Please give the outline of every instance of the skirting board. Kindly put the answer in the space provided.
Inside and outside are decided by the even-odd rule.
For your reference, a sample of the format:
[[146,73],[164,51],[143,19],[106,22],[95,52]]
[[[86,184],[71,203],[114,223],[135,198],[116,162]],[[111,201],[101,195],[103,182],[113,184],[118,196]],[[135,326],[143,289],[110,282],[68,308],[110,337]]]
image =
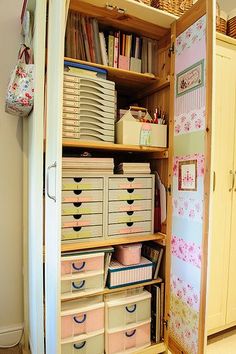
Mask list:
[[20,340],[22,333],[23,327],[23,323],[5,327],[0,327],[0,347],[3,346],[8,346],[12,345],[16,343]]

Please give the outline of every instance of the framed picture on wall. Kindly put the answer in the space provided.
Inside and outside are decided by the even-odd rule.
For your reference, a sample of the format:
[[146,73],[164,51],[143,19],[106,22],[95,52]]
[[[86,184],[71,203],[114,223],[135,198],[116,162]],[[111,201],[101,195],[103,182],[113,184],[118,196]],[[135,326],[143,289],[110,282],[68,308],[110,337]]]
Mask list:
[[197,160],[189,160],[187,161],[179,161],[178,180],[178,190],[181,191],[197,191]]

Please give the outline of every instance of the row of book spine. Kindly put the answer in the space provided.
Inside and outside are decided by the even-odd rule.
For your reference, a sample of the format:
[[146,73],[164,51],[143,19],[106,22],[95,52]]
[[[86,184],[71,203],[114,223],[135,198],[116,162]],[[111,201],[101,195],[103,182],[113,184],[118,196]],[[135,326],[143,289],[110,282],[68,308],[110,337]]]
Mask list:
[[73,11],[69,11],[68,15],[65,40],[65,55],[69,57],[116,68],[135,71],[144,73],[157,74],[157,69],[156,65],[157,59],[157,41],[144,37],[139,36],[134,33],[128,33],[118,30],[104,29],[102,31],[99,25],[97,19],[85,16]]

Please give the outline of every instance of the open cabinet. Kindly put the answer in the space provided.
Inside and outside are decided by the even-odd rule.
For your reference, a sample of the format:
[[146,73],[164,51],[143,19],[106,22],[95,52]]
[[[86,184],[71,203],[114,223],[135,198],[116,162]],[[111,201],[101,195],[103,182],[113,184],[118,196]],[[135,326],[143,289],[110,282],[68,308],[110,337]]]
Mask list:
[[[162,244],[165,249],[162,278],[150,281],[152,285],[161,281],[165,283],[164,335],[160,343],[155,343],[143,349],[128,349],[122,352],[154,354],[167,352],[168,347],[175,353],[204,353],[208,222],[210,152],[212,90],[213,6],[211,1],[200,0],[180,18],[131,0],[111,0],[108,7],[106,1],[84,0],[59,1],[49,0],[48,7],[46,73],[45,125],[46,129],[45,150],[45,174],[43,178],[43,98],[45,41],[40,41],[42,46],[40,56],[35,43],[35,63],[41,75],[36,78],[36,86],[41,92],[39,106],[35,103],[35,108],[28,124],[33,147],[28,146],[28,178],[33,182],[28,184],[28,217],[29,295],[34,291],[33,297],[29,303],[29,343],[32,354],[65,354],[61,340],[61,254],[67,252],[138,242],[152,241]],[[118,94],[118,104],[130,105],[134,102],[151,110],[160,104],[168,114],[168,147],[164,148],[80,141],[66,139],[62,136],[64,46],[66,22],[68,10],[72,10],[98,19],[102,24],[123,30],[135,32],[158,41],[157,62],[157,74],[153,76],[99,65],[107,70],[109,79],[115,82]],[[167,190],[167,221],[162,224],[160,233],[140,234],[136,236],[108,237],[80,242],[62,243],[61,237],[62,179],[62,157],[78,153],[89,150],[94,156],[113,157],[116,162],[126,161],[151,161],[152,170],[157,170]],[[86,350],[86,338],[80,346],[71,344],[73,353],[78,352],[92,354]],[[46,15],[45,5],[37,3],[34,16]],[[38,38],[45,39],[45,30],[35,20]],[[108,294],[122,290],[105,288],[96,294],[103,297]],[[45,177],[45,202],[43,211],[43,182]],[[126,287],[130,289],[148,285],[144,283]],[[34,151],[40,162],[37,167]],[[32,272],[40,278],[35,282]],[[72,58],[65,58],[75,62],[82,62]],[[43,262],[43,243],[44,247],[44,265]],[[43,224],[43,212],[46,217]]]

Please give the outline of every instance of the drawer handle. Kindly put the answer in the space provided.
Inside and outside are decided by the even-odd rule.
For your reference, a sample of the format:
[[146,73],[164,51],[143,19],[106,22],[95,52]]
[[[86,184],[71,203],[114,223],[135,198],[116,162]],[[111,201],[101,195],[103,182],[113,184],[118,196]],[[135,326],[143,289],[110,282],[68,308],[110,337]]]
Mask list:
[[134,211],[129,211],[126,213],[130,216],[134,214]]
[[77,271],[81,270],[85,267],[86,263],[87,262],[83,262],[81,266],[79,267],[76,266],[75,263],[72,263],[72,265],[73,269]]
[[78,285],[75,284],[75,282],[72,282],[72,284],[73,288],[77,290],[83,288],[85,284],[85,280],[82,280],[84,281],[80,281],[82,282]]
[[79,232],[81,229],[81,227],[73,227],[73,229],[75,232]]
[[73,345],[76,350],[80,350],[81,349],[86,345],[86,341],[85,341],[80,344],[75,344]]
[[75,316],[74,315],[73,319],[77,324],[81,324],[85,322],[87,317],[86,313],[85,315],[84,313],[83,318],[84,319],[80,320]]
[[73,190],[74,194],[78,195],[82,193],[82,190],[74,190],[74,192]]
[[82,178],[74,178],[74,180],[76,183],[80,183],[82,180]]
[[127,189],[127,192],[131,194],[132,193],[134,192],[134,189]]
[[134,180],[134,178],[128,178],[126,179],[130,182],[133,182]]
[[134,313],[136,311],[137,305],[136,304],[132,305],[131,305],[130,309],[127,305],[126,307],[126,311],[130,313]]
[[77,215],[73,215],[73,218],[78,220],[79,219],[83,216],[80,214],[75,214]]
[[133,222],[128,222],[127,225],[129,227],[133,226]]
[[127,200],[127,203],[130,205],[134,203],[134,200]]
[[127,337],[132,337],[134,334],[135,336],[136,330],[135,328],[134,330],[129,333],[130,332],[127,332],[125,333]]
[[83,204],[80,202],[76,203],[73,203],[74,206],[78,208],[79,207]]

